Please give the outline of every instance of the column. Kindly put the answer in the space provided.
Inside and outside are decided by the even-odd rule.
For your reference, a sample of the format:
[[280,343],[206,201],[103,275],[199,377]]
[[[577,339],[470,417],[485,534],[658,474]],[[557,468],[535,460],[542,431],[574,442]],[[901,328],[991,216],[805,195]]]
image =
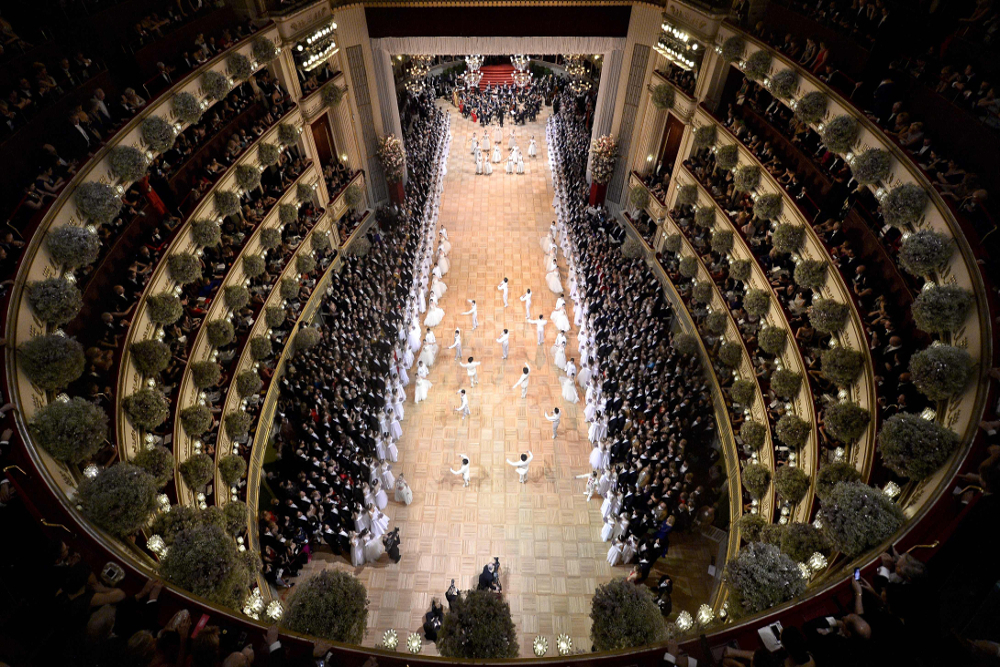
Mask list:
[[302,93],[297,74],[292,51],[292,44],[286,43],[282,47],[277,59],[271,64],[272,70],[283,87],[289,94],[292,100],[298,103],[302,98]]
[[[617,49],[604,54],[597,99],[595,104],[594,121],[592,132],[591,141],[610,132],[612,125],[615,104],[623,57],[623,51]],[[591,177],[588,157],[588,165],[587,176],[589,181]]]

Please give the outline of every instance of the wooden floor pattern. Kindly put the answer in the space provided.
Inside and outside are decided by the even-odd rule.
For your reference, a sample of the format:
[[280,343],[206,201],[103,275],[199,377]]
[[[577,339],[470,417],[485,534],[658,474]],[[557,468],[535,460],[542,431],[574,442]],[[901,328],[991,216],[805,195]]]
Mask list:
[[[404,473],[415,496],[410,507],[389,501],[390,526],[400,526],[402,561],[397,565],[386,560],[354,570],[346,560],[320,551],[302,574],[329,567],[353,570],[367,588],[371,604],[365,646],[380,643],[383,632],[393,627],[402,639],[419,628],[433,597],[442,600],[452,578],[461,590],[472,587],[483,566],[498,556],[504,569],[503,583],[521,643],[521,657],[530,657],[533,637],[569,633],[578,649],[589,650],[590,602],[597,585],[626,574],[631,566],[610,567],[605,559],[609,544],[600,541],[600,497],[587,502],[584,491],[590,449],[582,402],[575,406],[562,400],[557,370],[550,354],[556,331],[547,325],[545,346],[537,346],[534,326],[526,324],[524,308],[518,297],[530,286],[534,295],[532,316],[553,311],[556,298],[545,286],[541,240],[554,217],[552,185],[545,144],[545,111],[537,122],[516,128],[517,140],[525,156],[525,175],[508,175],[496,164],[492,176],[476,176],[469,141],[473,129],[481,139],[482,128],[464,119],[449,105],[441,104],[451,115],[452,140],[439,219],[452,240],[451,269],[444,279],[449,288],[441,303],[446,316],[435,332],[442,350],[429,378],[433,384],[428,400],[414,406],[411,381],[395,473]],[[711,593],[713,579],[706,573],[716,544],[699,535],[677,535],[657,570],[669,571],[675,580],[674,609],[695,610]],[[479,387],[470,388],[467,375],[447,349],[456,327],[463,331],[463,354],[482,362]],[[535,454],[527,484],[519,484],[516,472],[506,461],[529,449]],[[459,452],[470,455],[472,478],[468,489],[448,469],[460,466]],[[471,417],[463,421],[455,411],[460,387],[469,390]],[[563,414],[558,439],[551,439],[551,427],[542,414],[558,406]],[[532,368],[526,400],[513,387],[525,362]],[[496,339],[505,327],[510,330],[510,355],[504,362]],[[506,275],[510,281],[510,306],[505,309],[496,287]],[[472,332],[467,301],[477,299],[480,327]],[[531,134],[535,137],[539,157],[526,157]],[[575,330],[569,333],[568,357],[576,350]],[[503,155],[509,140],[509,127],[504,128]],[[423,653],[436,654],[433,643]]]

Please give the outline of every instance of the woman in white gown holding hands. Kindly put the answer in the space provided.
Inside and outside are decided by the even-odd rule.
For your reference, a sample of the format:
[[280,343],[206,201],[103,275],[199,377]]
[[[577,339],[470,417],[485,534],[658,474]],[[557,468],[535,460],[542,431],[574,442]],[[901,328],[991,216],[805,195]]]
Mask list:
[[413,496],[412,491],[405,480],[402,474],[396,479],[395,492],[395,498],[396,502],[400,502],[406,505],[411,505]]
[[364,546],[357,532],[351,531],[350,534],[351,556],[351,562],[354,567],[360,567],[365,563]]
[[561,370],[566,370],[566,354],[565,350],[567,341],[566,337],[561,331],[557,333],[555,343],[550,351],[553,356],[555,366]]
[[447,275],[450,269],[450,263],[445,252],[439,247],[438,255],[437,266],[440,270],[442,275]]
[[546,283],[549,289],[555,294],[562,294],[564,291],[560,280],[558,268],[556,267],[555,269],[551,270],[546,273]]
[[566,332],[570,330],[570,323],[565,310],[565,301],[561,296],[557,301],[555,310],[551,312],[550,320],[560,332]]
[[501,148],[498,142],[493,149],[493,155],[492,162],[499,164],[502,159]]
[[529,157],[537,157],[537,149],[536,142],[533,136],[532,136],[529,143],[528,152]]
[[438,350],[438,346],[436,342],[436,337],[432,331],[428,328],[420,355],[418,359],[418,377],[420,377],[420,367],[430,368],[435,363]]
[[427,313],[423,323],[427,327],[434,327],[440,324],[444,315],[444,311],[438,305],[437,297],[432,294]]
[[516,159],[516,174],[525,174],[524,167],[523,157],[519,149],[515,149]]
[[579,402],[579,396],[576,388],[575,379],[575,374],[572,374],[559,378],[560,385],[562,386],[562,398],[569,403],[575,404]]

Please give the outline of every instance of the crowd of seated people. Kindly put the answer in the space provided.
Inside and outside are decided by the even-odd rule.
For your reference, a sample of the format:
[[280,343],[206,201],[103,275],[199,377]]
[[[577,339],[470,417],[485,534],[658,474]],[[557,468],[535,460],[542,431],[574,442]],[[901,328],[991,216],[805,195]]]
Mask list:
[[428,250],[428,235],[433,236],[435,195],[443,145],[447,134],[446,115],[435,109],[427,96],[428,114],[403,137],[412,167],[404,207],[379,210],[376,227],[366,234],[367,253],[345,255],[343,270],[333,274],[317,319],[325,342],[295,354],[279,382],[278,423],[278,465],[267,476],[277,497],[272,508],[260,514],[260,535],[265,577],[279,586],[286,586],[314,550],[324,545],[356,566],[379,560],[387,549],[389,519],[383,512],[390,498],[408,503],[405,479],[395,479],[390,464],[398,456],[399,421],[405,417],[404,366],[398,352],[398,332],[405,329],[404,344],[410,350],[414,291],[421,258]]
[[689,96],[693,96],[694,94],[698,76],[698,71],[694,69],[690,70],[686,70],[668,61],[664,69],[657,71]]
[[303,95],[308,95],[323,86],[323,85],[337,76],[339,72],[335,70],[330,61],[326,61],[320,66],[312,70],[307,72],[298,67],[296,69]]
[[58,59],[47,62],[36,61],[21,67],[20,71],[5,70],[3,77],[11,83],[0,99],[0,114],[4,121],[0,133],[0,139],[23,126],[42,110],[50,106],[103,70],[103,65],[84,55],[81,50],[72,56],[61,55]]
[[143,16],[132,25],[133,37],[132,48],[136,50],[163,38],[171,32],[194,20],[211,12],[215,7],[214,3],[206,2],[199,0],[177,0],[175,4],[170,2],[160,11],[153,11]]
[[253,33],[255,28],[252,22],[247,21],[225,29],[207,39],[203,33],[197,34],[188,50],[182,51],[180,55],[168,62],[156,62],[156,75],[145,83],[146,89],[154,94],[175,84],[186,75]]
[[869,46],[877,39],[885,35],[892,26],[890,6],[882,0],[824,0],[809,2],[802,0],[789,0],[789,5],[798,12],[813,19],[823,25],[848,35],[863,45]]
[[323,176],[326,183],[328,193],[331,199],[335,199],[351,180],[354,175],[347,164],[335,159],[323,166]]
[[[566,94],[560,102],[560,112],[551,119],[550,144],[555,150],[554,167],[560,220],[569,234],[582,279],[577,287],[585,303],[583,332],[591,333],[596,345],[581,361],[581,368],[590,371],[585,414],[591,423],[590,436],[595,449],[590,461],[594,470],[588,482],[588,493],[603,495],[602,513],[607,523],[601,537],[612,542],[608,555],[609,563],[635,564],[628,580],[638,584],[646,580],[657,560],[668,552],[670,531],[685,530],[698,523],[711,523],[724,479],[708,385],[697,356],[683,357],[671,344],[672,312],[660,284],[641,257],[626,257],[617,239],[608,232],[618,226],[601,211],[587,205],[586,167],[590,134],[584,121],[582,104]],[[669,585],[658,591],[662,609],[669,610]]]

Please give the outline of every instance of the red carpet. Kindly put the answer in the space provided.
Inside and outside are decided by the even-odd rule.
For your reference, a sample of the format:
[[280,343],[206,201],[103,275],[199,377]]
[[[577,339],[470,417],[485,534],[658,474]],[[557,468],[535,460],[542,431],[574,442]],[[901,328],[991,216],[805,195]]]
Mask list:
[[512,75],[515,68],[511,65],[496,65],[492,66],[484,66],[480,68],[483,75],[479,85],[480,90],[485,89],[487,85],[491,85],[495,87],[498,85],[513,84],[513,80]]

